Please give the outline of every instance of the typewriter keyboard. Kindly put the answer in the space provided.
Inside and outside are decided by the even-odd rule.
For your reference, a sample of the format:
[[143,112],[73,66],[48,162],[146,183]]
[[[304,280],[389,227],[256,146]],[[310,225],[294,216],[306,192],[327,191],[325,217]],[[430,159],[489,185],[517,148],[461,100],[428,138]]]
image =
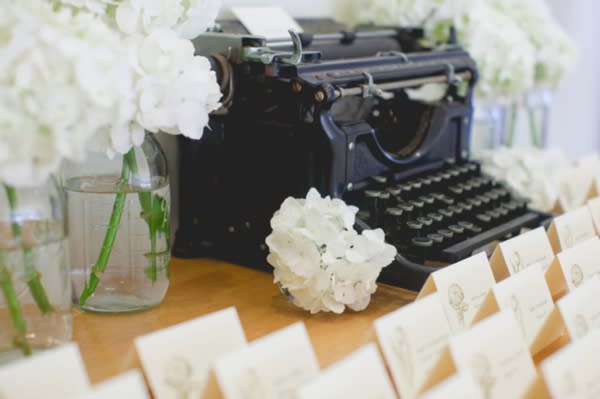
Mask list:
[[360,210],[357,216],[363,223],[365,228],[382,227],[386,233],[386,240],[397,247],[399,254],[415,263],[426,264],[452,263],[467,257],[493,243],[519,233],[522,228],[539,226],[542,217],[539,213],[528,208],[526,201],[516,198],[500,183],[482,174],[478,163],[466,163],[461,165],[448,164],[434,172],[427,172],[404,180],[394,181],[384,176],[373,176],[366,187],[357,194]]

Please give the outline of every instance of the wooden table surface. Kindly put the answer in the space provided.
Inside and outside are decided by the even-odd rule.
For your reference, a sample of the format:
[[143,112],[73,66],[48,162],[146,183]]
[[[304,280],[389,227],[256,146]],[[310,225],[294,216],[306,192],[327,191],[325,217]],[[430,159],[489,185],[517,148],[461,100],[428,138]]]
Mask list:
[[414,299],[415,295],[396,287],[380,285],[368,308],[361,312],[347,311],[340,315],[325,313],[313,315],[289,303],[273,283],[271,274],[211,259],[172,259],[170,286],[164,302],[154,309],[130,314],[110,315],[74,311],[74,341],[78,343],[92,383],[99,382],[133,368],[140,367],[133,343],[135,337],[231,306],[236,307],[247,338],[250,341],[298,321],[304,321],[321,367],[326,367],[374,339],[373,320],[398,308]]

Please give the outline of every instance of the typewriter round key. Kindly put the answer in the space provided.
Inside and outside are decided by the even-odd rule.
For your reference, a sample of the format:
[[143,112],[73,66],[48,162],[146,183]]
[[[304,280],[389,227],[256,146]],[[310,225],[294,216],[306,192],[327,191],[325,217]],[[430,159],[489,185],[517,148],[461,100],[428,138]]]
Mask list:
[[452,205],[447,208],[447,209],[453,212],[455,217],[458,218],[463,214],[463,209],[460,207],[456,205]]
[[501,217],[501,214],[495,210],[493,209],[485,212],[486,215],[490,216],[490,217],[492,220],[492,222],[497,223]]
[[427,237],[415,237],[411,239],[411,244],[412,250],[416,257],[416,261],[420,263],[424,263],[424,260],[428,258],[428,254],[432,249],[434,244],[433,240]]
[[426,216],[422,216],[424,217],[419,217],[418,216],[417,221],[423,225],[423,234],[427,234],[431,232],[432,230],[433,223],[433,219],[430,218]]
[[484,195],[478,195],[476,198],[481,201],[482,205],[486,208],[490,206],[491,201],[492,200]]
[[415,200],[411,200],[410,199],[409,204],[413,205],[414,209],[416,215],[423,215],[425,207],[425,203],[423,201],[416,199]]
[[509,201],[510,199],[510,192],[507,190],[502,188],[498,188],[493,191],[498,195],[499,199],[499,201],[504,202]]
[[419,237],[423,236],[423,224],[420,222],[416,220],[408,220],[410,221],[406,222],[405,226],[407,230],[407,236],[409,239],[413,237]]
[[438,233],[431,233],[427,235],[427,239],[428,238],[432,240],[434,245],[432,246],[437,249],[441,249],[443,246],[445,240],[444,236]]
[[492,217],[484,213],[479,213],[481,214],[477,214],[476,217],[477,221],[484,226],[490,226],[492,222]]
[[434,225],[438,225],[442,223],[444,221],[444,217],[439,213],[435,212],[431,212],[426,215],[430,218],[431,218],[434,224]]
[[378,226],[379,218],[380,196],[381,192],[376,190],[364,190],[364,196],[366,200],[367,204],[367,208],[370,215],[369,222],[374,226]]
[[441,208],[443,209],[439,209],[437,212],[443,216],[446,222],[451,222],[454,216],[454,212],[446,208]]
[[403,213],[402,209],[396,208],[387,208],[385,211],[385,224],[387,229],[386,232],[390,232],[392,234],[392,238],[396,240],[398,233],[399,229],[401,229],[403,221]]
[[459,226],[459,225],[454,224],[448,226],[448,230],[452,231],[454,234],[455,239],[459,241],[464,237],[465,231],[464,227]]
[[380,192],[379,199],[379,208],[380,212],[384,211],[387,207],[388,208],[390,204],[392,199],[389,192]]
[[473,234],[477,234],[481,232],[482,230],[481,228],[468,221],[458,221],[457,225],[465,229],[465,231],[470,233]]
[[449,187],[448,188],[448,192],[454,197],[458,197],[458,198],[462,197],[464,190],[458,186],[451,186]]
[[401,197],[406,200],[411,199],[414,194],[414,189],[413,191],[412,185],[405,183],[399,185],[399,186],[401,189],[402,190]]
[[447,245],[453,242],[454,238],[454,233],[451,231],[447,229],[440,229],[436,232],[439,234],[444,237],[445,244]]
[[380,189],[384,189],[388,179],[384,176],[373,176],[370,178],[374,185]]
[[467,213],[468,214],[472,213],[473,209],[473,206],[467,202],[462,202],[455,205],[457,206],[463,210],[463,213]]
[[431,195],[423,195],[418,198],[418,200],[422,201],[425,205],[425,212],[429,211],[434,209],[435,203],[436,202],[435,198]]
[[391,196],[396,197],[400,196],[402,191],[401,188],[395,187],[388,187],[386,190]]
[[449,206],[449,205],[453,205],[455,202],[455,200],[446,195],[443,195],[440,200],[442,204]]

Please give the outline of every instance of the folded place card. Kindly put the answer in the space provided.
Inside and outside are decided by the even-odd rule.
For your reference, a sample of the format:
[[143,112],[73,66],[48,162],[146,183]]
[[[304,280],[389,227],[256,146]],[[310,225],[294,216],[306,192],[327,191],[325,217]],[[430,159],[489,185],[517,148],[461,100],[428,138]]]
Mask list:
[[424,395],[420,396],[420,399],[447,399],[451,398],[470,399],[485,399],[473,376],[467,372],[459,372],[445,380],[428,391]]
[[600,239],[594,237],[588,240],[558,254],[546,273],[546,277],[547,283],[554,297],[558,297],[576,288],[592,276],[600,273]]
[[214,376],[202,398],[249,399],[294,399],[296,389],[319,374],[319,366],[306,330],[303,323],[299,322],[261,338],[257,339],[241,350],[224,355],[216,360],[214,368]]
[[149,383],[154,396],[160,399],[168,398],[197,397],[203,392],[213,361],[219,356],[225,353],[238,350],[246,346],[246,339],[235,308],[231,307],[220,311],[136,338],[134,342]]
[[18,360],[0,367],[0,399],[8,399],[66,398],[84,393],[90,389],[89,380],[77,344],[70,343],[34,355],[28,358]]
[[296,399],[374,399],[393,399],[397,397],[388,377],[386,370],[375,344],[369,344],[353,353],[330,367],[308,383],[301,386],[297,391]]
[[440,300],[442,295],[435,293],[405,306],[376,320],[374,324],[378,342],[390,370],[395,386],[403,399],[410,399],[416,397],[427,378],[431,369],[446,346],[451,335],[451,331]]
[[600,397],[600,365],[597,361],[600,357],[600,331],[593,331],[584,338],[563,348],[543,361],[540,366],[548,391],[554,399],[596,399]]
[[251,35],[263,36],[269,39],[289,38],[288,30],[293,30],[297,32],[302,32],[302,28],[298,24],[282,7],[261,6],[235,6],[230,9]]
[[554,257],[553,250],[543,227],[538,228],[524,233],[498,244],[490,260],[493,273],[496,281],[500,281],[510,275],[515,274],[522,270],[533,265],[540,265],[544,273],[550,265]]
[[471,373],[482,392],[484,399],[495,399],[518,398],[525,393],[536,377],[536,370],[517,321],[512,312],[502,311],[476,324],[470,329],[450,338],[449,348],[442,355],[433,370],[424,388],[430,388],[457,371]]
[[578,340],[585,336],[592,330],[600,329],[600,276],[594,276],[579,287],[557,302],[557,306],[563,321],[571,340]]
[[132,370],[109,380],[93,386],[91,390],[84,394],[70,398],[73,399],[113,399],[117,398],[136,399],[148,399],[149,397],[141,372],[137,370]]
[[548,230],[548,236],[554,253],[558,253],[563,250],[566,250],[597,236],[594,227],[589,209],[584,206],[559,216],[555,217],[551,225]]
[[531,267],[505,279],[493,287],[475,318],[475,322],[481,320],[501,310],[509,311],[513,313],[518,323],[519,327],[532,354],[536,354],[559,337],[562,330],[542,331],[542,327],[554,308],[553,300],[540,267]]
[[596,198],[591,199],[587,202],[587,206],[591,215],[597,234],[600,234],[600,197],[596,197]]
[[421,298],[434,292],[438,292],[448,321],[453,332],[458,332],[469,326],[489,290],[496,283],[485,253],[480,253],[469,258],[436,271],[429,276],[417,298]]

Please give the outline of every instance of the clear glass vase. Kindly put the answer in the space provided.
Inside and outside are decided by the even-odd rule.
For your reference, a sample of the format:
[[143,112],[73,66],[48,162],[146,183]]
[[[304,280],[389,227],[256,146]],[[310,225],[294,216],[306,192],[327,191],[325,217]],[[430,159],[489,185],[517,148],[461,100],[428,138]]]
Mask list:
[[90,152],[84,164],[68,165],[63,170],[63,184],[67,196],[68,224],[72,239],[70,248],[74,302],[84,310],[115,313],[136,311],[156,306],[162,302],[168,288],[169,276],[170,244],[169,240],[170,194],[166,157],[154,135],[147,133],[141,146],[134,148],[123,156],[118,155],[111,159],[101,152]]
[[50,178],[46,183],[34,187],[20,188],[0,185],[0,363],[24,355],[28,355],[37,350],[49,348],[71,340],[72,333],[71,298],[71,287],[64,213],[64,199],[62,191],[54,178]]

